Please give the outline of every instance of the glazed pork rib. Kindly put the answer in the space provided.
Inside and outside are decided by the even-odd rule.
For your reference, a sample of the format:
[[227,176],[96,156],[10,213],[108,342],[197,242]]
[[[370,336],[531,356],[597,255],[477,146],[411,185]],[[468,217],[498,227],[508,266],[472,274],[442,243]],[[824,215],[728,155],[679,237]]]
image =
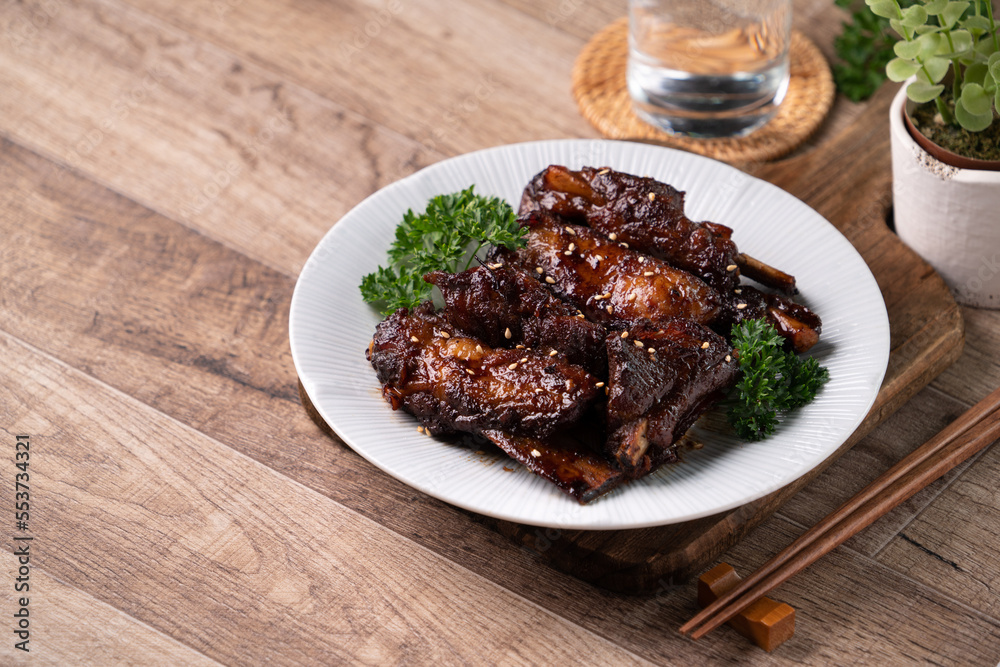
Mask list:
[[522,219],[521,224],[529,229],[526,246],[514,252],[501,250],[494,257],[527,272],[533,272],[559,297],[584,313],[588,319],[613,328],[619,328],[647,320],[659,322],[679,317],[705,323],[713,321],[720,311],[721,301],[718,292],[690,273],[675,268],[664,262],[629,249],[626,244],[616,243],[587,227],[562,223],[552,214],[535,212]]
[[516,435],[545,437],[578,420],[601,391],[594,377],[581,368],[539,352],[513,349],[494,349],[473,338],[460,334],[450,323],[434,312],[432,303],[426,302],[411,312],[401,308],[378,325],[367,355],[383,387],[382,394],[395,410],[401,408],[414,415],[432,435],[459,432],[481,433],[496,428]]
[[787,294],[796,293],[794,277],[741,253],[731,238],[732,228],[712,222],[693,222],[684,214],[684,193],[669,185],[647,177],[640,177],[604,168],[585,167],[577,172],[562,166],[552,165],[534,177],[524,191],[520,206],[521,215],[537,210],[547,210],[574,222],[585,224],[616,240],[626,242],[632,247],[664,258],[675,266],[691,272],[722,292],[737,287],[741,270],[750,278]]
[[780,295],[765,293],[751,286],[741,285],[721,294],[695,276],[605,237],[588,227],[567,224],[552,213],[535,211],[522,218],[521,223],[529,229],[526,247],[514,252],[500,250],[493,258],[544,280],[552,292],[585,314],[587,318],[608,327],[619,329],[647,320],[659,322],[679,317],[710,325],[724,333],[743,320],[766,318],[797,352],[804,352],[818,341],[822,324],[820,318],[807,308]]
[[519,344],[548,353],[555,349],[570,363],[584,367],[589,373],[606,380],[607,365],[604,328],[584,318],[579,312],[557,298],[537,280],[520,270],[497,264],[489,264],[455,274],[439,271],[429,273],[423,278],[440,289],[444,298],[445,308],[442,314],[455,328],[494,347],[513,347]]
[[638,326],[607,338],[609,366],[606,452],[631,477],[638,477],[662,464],[676,460],[676,441],[737,379],[738,364],[727,341],[710,329],[689,320],[674,319],[657,328],[647,325]]
[[559,433],[548,438],[538,438],[514,435],[501,430],[485,430],[483,435],[510,456],[541,477],[548,480],[582,504],[586,504],[614,489],[627,479],[625,474],[604,457],[596,453],[580,433],[580,428],[572,432]]

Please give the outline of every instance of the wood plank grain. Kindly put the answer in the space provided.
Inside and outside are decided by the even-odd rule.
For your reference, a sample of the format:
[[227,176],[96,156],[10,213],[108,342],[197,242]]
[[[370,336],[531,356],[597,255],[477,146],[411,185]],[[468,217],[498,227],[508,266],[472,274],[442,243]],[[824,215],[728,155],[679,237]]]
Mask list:
[[[34,566],[220,662],[264,661],[285,664],[337,662],[449,662],[481,660],[490,664],[572,660],[582,654],[613,664],[644,664],[636,656],[431,552],[184,425],[3,334],[0,355],[5,360],[0,398],[5,413],[3,437],[10,442],[18,432],[32,435],[31,496],[46,508],[33,519]],[[0,489],[0,506],[13,506],[12,484]]]
[[932,386],[970,405],[976,402],[1000,385],[1000,357],[997,353],[1000,348],[1000,311],[971,308],[962,308],[966,324],[967,338],[966,351],[958,361],[944,373],[936,379]]
[[318,240],[341,215],[371,192],[441,158],[441,154],[376,124],[239,56],[197,39],[157,19],[115,1],[47,2],[39,0],[6,5],[0,16],[0,32],[11,36],[40,16],[47,20],[21,39],[0,39],[0,132],[80,170],[112,188],[284,272],[295,275]]
[[520,141],[578,136],[596,136],[577,111],[569,90],[571,67],[584,41],[504,4],[482,0],[455,3],[445,12],[432,0],[399,0],[270,2],[265,0],[223,0],[224,12],[218,10],[220,3],[204,0],[180,4],[165,0],[128,0],[132,4],[200,38],[219,45],[343,105],[380,124],[449,154]]
[[[285,316],[292,280],[7,142],[0,145],[0,226],[7,241],[0,249],[3,308],[7,330],[80,369],[273,468],[512,591],[636,653],[661,661],[744,660],[755,657],[744,643],[725,640],[694,644],[676,636],[675,627],[694,611],[693,588],[678,588],[665,579],[650,596],[632,597],[601,590],[544,566],[542,553],[518,548],[462,512],[404,487],[319,433],[308,421],[294,397],[294,373],[288,358]],[[871,643],[881,630],[871,619],[886,615],[877,598],[858,609],[837,606],[837,618],[850,618],[852,642]],[[798,630],[806,648],[795,649],[830,657],[845,649],[840,637],[817,625]],[[774,550],[794,527],[786,526],[781,533],[730,552],[752,558]],[[113,458],[95,455],[80,468],[82,477],[97,475]],[[901,596],[924,596],[923,589],[891,580]],[[538,535],[556,545],[566,534],[538,529]],[[835,569],[831,577],[867,576],[868,564],[851,576]],[[881,580],[862,579],[858,586],[885,585]],[[105,581],[110,588],[126,587],[109,575]],[[951,604],[939,596],[934,605]]]
[[[0,642],[0,660],[6,665],[163,665],[189,665],[193,667],[207,667],[220,664],[151,628],[118,610],[52,577],[36,568],[30,574],[29,608],[30,630],[27,654],[12,645],[20,638]],[[18,609],[15,592],[11,586],[3,586],[0,595],[0,604],[5,612]],[[8,551],[0,559],[4,561],[4,572],[16,571],[15,559]]]
[[[769,595],[796,608],[796,635],[777,652],[791,663],[895,665],[899,664],[992,665],[1000,654],[1000,623],[994,618],[971,610],[949,594],[917,583],[893,569],[841,546]],[[748,539],[726,555],[726,560],[740,571],[750,571],[768,558],[768,544],[788,544],[801,532],[776,518],[753,533]],[[804,632],[826,633],[822,641],[809,641],[800,635]],[[870,634],[861,628],[876,625],[879,631]],[[730,628],[722,628],[726,634],[736,634]]]
[[995,618],[1000,618],[1000,572],[996,566],[996,555],[1000,549],[1000,494],[996,481],[1000,475],[1000,448],[995,445],[988,450],[909,524],[902,528],[877,557],[880,562],[930,587],[942,591]]
[[[828,471],[805,487],[779,510],[780,515],[802,526],[811,526],[839,507],[882,473],[938,432],[965,411],[970,406],[934,389],[927,387],[829,467]],[[954,469],[847,542],[846,547],[872,557],[933,500],[973,462],[969,461]]]

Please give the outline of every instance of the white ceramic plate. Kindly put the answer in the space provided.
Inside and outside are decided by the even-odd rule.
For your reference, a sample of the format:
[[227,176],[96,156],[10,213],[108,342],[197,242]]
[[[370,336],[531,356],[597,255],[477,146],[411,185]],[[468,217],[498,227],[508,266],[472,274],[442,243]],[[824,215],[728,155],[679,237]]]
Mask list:
[[[794,481],[833,453],[863,421],[879,390],[889,357],[889,327],[882,295],[866,264],[850,243],[824,218],[790,194],[717,161],[680,151],[643,144],[597,140],[558,140],[502,146],[442,161],[374,193],[343,217],[320,242],[300,273],[290,308],[290,344],[298,376],[320,415],[350,447],[387,473],[421,491],[474,512],[524,524],[579,529],[622,529],[674,523],[710,515],[753,501]],[[626,172],[655,177],[687,192],[686,211],[692,220],[711,220],[730,226],[740,249],[797,277],[801,300],[823,317],[822,341],[810,352],[829,368],[831,379],[816,400],[783,422],[773,436],[759,443],[743,443],[696,426],[692,435],[706,446],[686,454],[683,460],[584,506],[508,459],[441,442],[417,432],[417,420],[402,411],[394,412],[381,397],[376,375],[363,354],[381,316],[362,301],[358,288],[362,276],[384,263],[394,230],[407,208],[422,211],[430,197],[475,185],[477,193],[502,196],[516,207],[527,181],[549,164],[607,166]]]

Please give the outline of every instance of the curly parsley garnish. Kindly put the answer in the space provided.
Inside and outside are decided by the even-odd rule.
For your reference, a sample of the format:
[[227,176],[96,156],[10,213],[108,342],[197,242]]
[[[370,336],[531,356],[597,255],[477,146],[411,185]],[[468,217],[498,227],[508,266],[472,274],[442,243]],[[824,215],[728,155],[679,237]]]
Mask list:
[[413,308],[431,297],[432,286],[422,280],[422,276],[429,271],[438,270],[456,272],[469,268],[480,250],[486,246],[501,246],[512,249],[524,246],[526,231],[519,226],[514,210],[508,203],[496,197],[488,197],[474,194],[474,185],[461,192],[436,196],[430,200],[424,212],[418,215],[409,209],[397,228],[395,238],[388,252],[389,264],[363,277],[360,287],[364,301],[379,306],[383,314],[388,314],[401,307]]
[[772,434],[778,422],[779,415],[808,403],[814,399],[818,391],[829,378],[829,372],[813,358],[802,359],[792,351],[783,348],[783,340],[772,325],[763,320],[746,320],[733,329],[732,342],[740,363],[740,378],[728,395],[728,420],[740,438],[752,441],[760,440]]

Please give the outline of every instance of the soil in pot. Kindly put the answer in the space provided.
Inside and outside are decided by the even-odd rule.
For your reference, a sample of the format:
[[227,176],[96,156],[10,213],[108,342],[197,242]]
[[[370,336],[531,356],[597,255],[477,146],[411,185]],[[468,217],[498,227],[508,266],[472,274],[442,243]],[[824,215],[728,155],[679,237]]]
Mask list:
[[[944,124],[941,120],[935,104],[927,103],[916,106],[910,114],[910,118],[916,128],[930,141],[954,153],[975,159],[996,161],[1000,159],[1000,123],[996,119],[993,124],[982,132],[970,132],[960,127]],[[946,91],[941,96],[950,107],[951,100],[950,91]]]

